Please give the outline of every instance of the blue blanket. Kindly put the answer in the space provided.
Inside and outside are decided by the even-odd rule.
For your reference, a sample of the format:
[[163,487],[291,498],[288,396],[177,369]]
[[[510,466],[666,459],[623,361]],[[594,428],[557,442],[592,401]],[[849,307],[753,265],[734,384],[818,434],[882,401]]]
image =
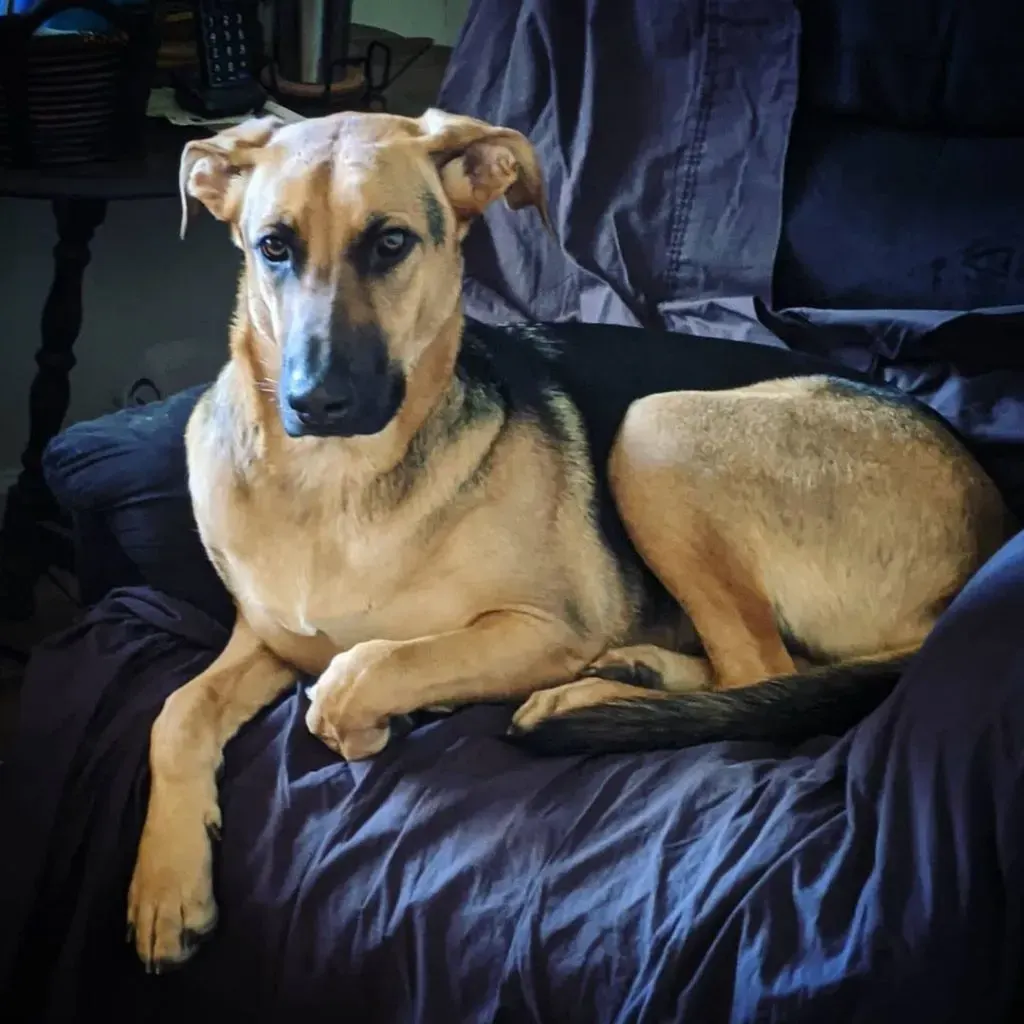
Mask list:
[[[522,1024],[945,1022],[1021,1020],[1024,805],[1024,536],[1011,542],[956,602],[892,697],[848,737],[820,739],[789,758],[766,746],[727,744],[643,757],[535,760],[502,742],[508,709],[481,706],[421,726],[368,764],[343,765],[306,732],[301,688],[261,715],[229,746],[222,785],[225,830],[214,868],[223,918],[216,935],[184,971],[147,978],[124,939],[126,891],[146,803],[148,730],[165,696],[205,666],[224,642],[224,597],[208,586],[186,587],[192,524],[181,486],[181,424],[158,432],[150,415],[133,420],[137,446],[169,489],[158,502],[144,472],[136,495],[67,501],[105,537],[116,536],[137,578],[163,577],[179,596],[142,588],[117,591],[37,655],[27,679],[18,749],[0,771],[0,1013],[5,1021],[56,1024],[95,1014],[108,1021],[321,1021]],[[1020,219],[1008,215],[1024,168],[1024,71],[1012,31],[1024,8],[1007,0],[894,5],[886,0],[805,4],[802,66],[799,16],[791,0],[522,0],[473,0],[440,104],[528,132],[546,169],[558,241],[540,233],[534,215],[493,207],[467,238],[467,309],[487,322],[504,316],[643,324],[813,352],[923,397],[972,442],[1017,509],[1024,509],[1024,364],[1017,353],[1024,296]],[[991,136],[985,145],[945,145],[945,136]],[[757,346],[735,345],[741,365]],[[103,438],[88,457],[110,456]]]
[[205,664],[224,640],[222,628],[191,607],[142,589],[117,592],[37,655],[26,686],[21,737],[13,760],[4,767],[0,820],[5,822],[0,994],[7,1021],[70,1021],[99,1006],[105,1020],[451,1022],[852,1021],[874,1024],[1004,1019],[1021,995],[1024,822],[1024,540],[1022,534],[995,558],[952,607],[893,696],[845,739],[820,741],[786,759],[770,747],[736,743],[637,757],[533,760],[500,739],[509,712],[483,706],[423,725],[371,762],[345,765],[306,732],[301,688],[251,723],[228,748],[222,786],[225,826],[215,872],[223,919],[214,937],[188,968],[169,976],[146,977],[124,940],[125,892],[144,810],[148,729],[165,696]]

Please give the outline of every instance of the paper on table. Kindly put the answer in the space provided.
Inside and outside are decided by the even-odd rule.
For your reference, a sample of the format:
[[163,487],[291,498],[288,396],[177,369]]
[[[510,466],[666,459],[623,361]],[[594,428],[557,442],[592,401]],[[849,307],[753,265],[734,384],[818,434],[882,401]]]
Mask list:
[[[159,88],[151,91],[146,112],[148,117],[163,118],[178,126],[201,126],[215,130],[243,122],[252,114],[246,114],[234,117],[214,120],[206,120],[181,108],[176,101],[173,88]],[[262,113],[276,115],[286,122],[295,122],[303,120],[302,116],[272,100],[268,99],[263,108]]]

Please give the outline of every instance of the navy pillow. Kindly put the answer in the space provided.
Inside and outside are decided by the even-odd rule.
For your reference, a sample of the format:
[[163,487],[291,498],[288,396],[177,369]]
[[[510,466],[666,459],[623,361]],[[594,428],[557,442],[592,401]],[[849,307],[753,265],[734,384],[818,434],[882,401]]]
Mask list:
[[[191,412],[205,389],[205,385],[185,390],[165,400],[123,410],[68,427],[49,444],[42,461],[46,480],[57,500],[80,524],[79,576],[95,582],[92,589],[106,591],[116,586],[144,583],[171,596],[189,602],[222,623],[230,624],[234,617],[233,603],[206,555],[199,538],[188,493],[184,433]],[[116,542],[110,550],[98,538],[105,536]]]

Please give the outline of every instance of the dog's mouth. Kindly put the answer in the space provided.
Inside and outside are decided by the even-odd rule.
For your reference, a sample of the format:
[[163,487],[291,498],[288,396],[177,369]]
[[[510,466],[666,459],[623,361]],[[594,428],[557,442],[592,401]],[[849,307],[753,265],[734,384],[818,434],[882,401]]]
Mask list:
[[384,430],[396,416],[404,401],[406,390],[405,376],[399,369],[393,368],[373,380],[352,388],[350,401],[328,403],[323,408],[295,410],[279,392],[278,410],[285,432],[292,438],[308,437],[341,438],[374,435]]

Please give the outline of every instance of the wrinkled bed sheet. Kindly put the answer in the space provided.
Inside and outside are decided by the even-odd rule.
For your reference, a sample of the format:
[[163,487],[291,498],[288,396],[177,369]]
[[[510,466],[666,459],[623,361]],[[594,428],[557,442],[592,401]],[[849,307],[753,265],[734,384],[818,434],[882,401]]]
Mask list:
[[0,963],[3,1005],[26,1008],[5,1020],[68,1021],[95,1007],[106,1020],[505,1021],[509,1022],[754,1021],[960,1022],[1001,1020],[1019,994],[1024,814],[1024,653],[1018,639],[1024,608],[1023,535],[997,556],[951,608],[892,698],[844,740],[821,739],[789,759],[767,746],[734,743],[635,757],[532,759],[502,741],[508,710],[482,706],[422,725],[371,762],[345,765],[305,731],[300,688],[251,723],[228,747],[222,784],[225,829],[215,868],[223,919],[215,936],[190,966],[168,976],[146,977],[124,940],[125,893],[144,810],[148,730],[164,697],[209,661],[225,633],[197,610],[146,590],[121,590],[37,655],[26,683],[21,737],[14,758],[3,768],[0,818],[5,824]]
[[[428,721],[372,762],[345,766],[306,733],[299,688],[248,726],[228,749],[222,787],[226,825],[215,868],[223,916],[217,935],[185,971],[146,978],[124,941],[124,900],[146,798],[148,729],[165,696],[210,661],[226,634],[196,606],[144,588],[116,592],[38,654],[27,678],[19,747],[0,771],[0,1004],[5,1020],[207,1021],[518,1022],[892,1022],[1020,1019],[1024,722],[1024,538],[1013,540],[956,602],[893,697],[847,738],[814,742],[791,759],[768,747],[734,744],[628,758],[533,760],[501,741],[508,709],[485,706]],[[602,320],[782,345],[823,355],[921,396],[977,443],[1017,507],[1024,507],[1024,368],[1016,353],[1024,291],[1022,220],[1004,215],[1024,168],[1017,92],[1024,66],[1003,44],[1024,9],[999,0],[939,10],[931,39],[908,28],[910,3],[825,0],[803,19],[824,57],[798,70],[800,21],[790,0],[694,0],[682,3],[599,0],[473,0],[440,105],[519,128],[534,138],[547,172],[558,242],[539,235],[535,216],[495,206],[469,236],[467,310],[481,319]],[[935,131],[999,136],[979,163],[954,144],[933,161]],[[888,144],[923,113],[937,115],[929,139]],[[900,77],[909,50],[929,87],[915,97]],[[956,218],[935,217],[950,196],[959,204]],[[811,107],[796,118],[797,83]],[[919,188],[921,167],[943,169]],[[928,230],[895,230],[898,218]],[[981,79],[1003,83],[993,97]]]

